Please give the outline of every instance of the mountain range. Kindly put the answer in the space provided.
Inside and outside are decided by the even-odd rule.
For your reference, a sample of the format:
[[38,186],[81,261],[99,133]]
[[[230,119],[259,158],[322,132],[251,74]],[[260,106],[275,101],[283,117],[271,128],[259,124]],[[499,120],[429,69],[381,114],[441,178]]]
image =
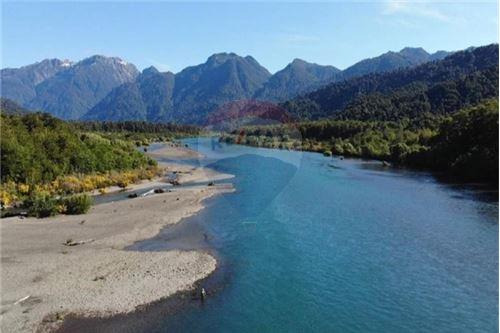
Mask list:
[[1,70],[2,96],[7,97],[22,104],[26,104],[36,97],[36,86],[46,80],[52,77],[59,72],[65,70],[73,64],[69,61],[64,61],[57,59],[46,59],[41,62],[19,68],[7,68]]
[[2,97],[10,99],[27,108],[46,111],[62,119],[107,120],[145,120],[149,121],[203,124],[211,113],[226,103],[241,100],[254,99],[262,101],[283,102],[308,93],[332,83],[345,81],[368,74],[382,73],[419,65],[428,62],[442,59],[451,53],[443,51],[430,54],[421,48],[405,48],[398,52],[388,52],[377,57],[363,60],[343,70],[334,67],[309,63],[300,59],[295,59],[283,69],[272,75],[251,56],[242,57],[232,53],[220,53],[210,56],[204,64],[188,67],[176,74],[169,72],[163,73],[152,67],[139,72],[135,66],[116,57],[92,56],[76,63],[66,60],[50,59],[19,68],[1,69]]
[[427,113],[438,114],[447,114],[452,113],[465,106],[474,105],[487,98],[498,98],[498,64],[499,56],[498,43],[487,46],[472,48],[454,53],[439,61],[425,62],[420,65],[394,71],[360,76],[339,82],[331,83],[319,89],[281,104],[283,108],[293,116],[303,119],[314,119],[335,117],[347,119],[368,120],[400,120],[405,118],[412,119]]
[[62,119],[78,119],[116,87],[127,82],[134,81],[138,74],[135,66],[115,57],[106,57],[96,55],[75,63],[66,60],[52,59],[16,69],[2,69],[1,73],[2,87],[2,96],[18,102],[23,106],[28,108],[46,111]]

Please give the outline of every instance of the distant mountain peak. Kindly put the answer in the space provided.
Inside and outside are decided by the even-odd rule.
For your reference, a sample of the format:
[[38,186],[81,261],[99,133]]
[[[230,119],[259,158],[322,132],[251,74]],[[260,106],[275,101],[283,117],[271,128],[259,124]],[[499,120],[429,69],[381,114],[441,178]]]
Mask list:
[[255,58],[250,55],[246,55],[248,56],[243,57],[248,60],[257,62]]
[[89,110],[103,98],[114,88],[124,83],[134,81],[139,73],[135,66],[126,62],[120,58],[116,57],[108,57],[101,55],[94,55],[69,66],[58,66],[62,69],[55,74],[36,85],[33,96],[30,100],[23,103],[23,106],[36,109],[40,109],[47,111],[60,118],[65,119],[77,119]]
[[223,63],[229,60],[239,58],[244,58],[232,52],[226,53],[228,52],[219,52],[221,53],[216,53],[212,55],[207,59],[207,63]]
[[404,56],[408,58],[411,58],[417,61],[427,61],[429,56],[429,53],[421,47],[406,47],[399,51],[399,54]]
[[156,74],[160,73],[156,67],[152,66],[146,68],[142,71],[142,75],[145,75]]
[[300,67],[317,68],[327,68],[331,70],[337,71],[341,71],[340,70],[333,66],[329,65],[322,65],[315,63],[306,61],[302,59],[298,58],[294,58],[291,63],[286,66],[290,66]]
[[208,58],[205,63],[186,68],[175,75],[174,104],[176,107],[176,112],[183,113],[182,117],[184,122],[194,121],[198,122],[215,108],[223,103],[241,99],[245,99],[252,98],[254,94],[269,78],[272,75],[252,57],[242,57],[234,53],[228,53],[224,52],[214,54]]
[[294,58],[290,64],[292,65],[296,65],[311,64],[306,61],[302,59],[298,58]]
[[405,47],[398,52],[389,51],[379,56],[362,60],[344,70],[344,79],[348,79],[353,77],[360,76],[370,73],[374,73],[389,72],[397,69],[419,65],[425,62],[441,59],[447,55],[446,53],[442,53],[431,55],[426,50],[421,47]]
[[36,63],[20,67],[21,68],[6,68],[1,70],[2,92],[2,97],[6,97],[16,101],[23,105],[33,99],[36,95],[36,86],[51,78],[60,72],[63,72],[71,67],[72,62],[66,60],[62,60],[55,58],[50,59],[45,59]]
[[296,57],[294,60],[283,69],[277,72],[264,84],[262,88],[258,90],[255,97],[260,100],[283,101],[304,93],[311,91],[338,79],[340,70],[332,66],[325,66],[307,62]]
[[93,55],[78,62],[74,65],[87,65],[95,63],[117,64],[124,66],[133,66],[126,61],[119,57],[110,57],[102,55]]
[[405,47],[399,51],[399,53],[414,52],[423,52],[428,53],[424,48],[420,47]]
[[73,62],[67,59],[64,59],[61,64],[62,67],[71,67],[73,64]]
[[48,59],[43,59],[43,60],[30,65],[24,66],[20,68],[31,66],[35,66],[43,64],[51,64],[62,65],[65,61],[69,61],[67,60],[63,60],[56,58],[52,58]]
[[83,59],[84,60],[79,61],[79,63],[90,63],[100,61],[107,59],[107,57],[105,56],[96,54]]
[[453,53],[453,52],[442,50],[438,50],[432,54],[435,54],[444,53],[448,54]]

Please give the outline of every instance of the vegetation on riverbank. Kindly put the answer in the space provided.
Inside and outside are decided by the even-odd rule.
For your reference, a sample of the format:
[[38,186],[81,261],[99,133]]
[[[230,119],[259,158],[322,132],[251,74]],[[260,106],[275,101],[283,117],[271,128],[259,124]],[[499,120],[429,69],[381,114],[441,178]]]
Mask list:
[[476,106],[463,109],[442,121],[436,135],[429,141],[429,148],[417,153],[408,153],[404,151],[406,147],[402,147],[401,153],[393,156],[394,160],[404,164],[436,170],[445,171],[454,177],[464,181],[479,181],[498,185],[499,165],[498,145],[499,125],[499,109],[498,100],[488,100]]
[[86,213],[90,208],[93,202],[93,200],[91,196],[87,194],[79,194],[61,198],[55,197],[43,192],[36,192],[35,194],[27,198],[23,204],[27,211],[28,216],[34,216],[39,218],[53,216],[61,213],[73,215]]
[[487,100],[474,107],[466,108],[449,116],[436,116],[427,114],[411,120],[391,121],[325,120],[300,122],[295,124],[244,127],[229,134],[222,135],[220,140],[227,142],[261,147],[312,151],[330,154],[386,160],[396,164],[447,172],[465,181],[474,181],[497,182],[498,175],[498,100]]
[[87,125],[64,122],[47,114],[38,113],[12,114],[2,112],[1,167],[0,203],[2,207],[22,204],[34,216],[45,216],[57,213],[73,213],[84,212],[90,205],[89,201],[83,197],[73,195],[113,186],[125,187],[142,179],[150,179],[163,173],[155,161],[136,149],[136,137],[127,136],[128,133],[136,133],[146,139],[161,136],[168,138],[174,137],[180,134],[172,130],[181,130],[180,127],[148,124],[141,127],[133,124],[118,124],[108,123]]
[[83,131],[97,132],[102,136],[111,140],[111,138],[134,142],[136,146],[146,146],[153,142],[158,142],[173,141],[185,137],[199,136],[202,133],[200,128],[195,126],[163,123],[153,123],[142,121],[131,121],[113,122],[105,121],[101,122],[97,121],[87,121],[85,122],[72,122],[76,127]]
[[56,196],[58,197],[98,190],[104,194],[106,187],[115,186],[125,188],[129,185],[144,179],[151,179],[162,174],[162,169],[155,165],[142,168],[122,171],[116,171],[114,170],[102,173],[98,173],[84,174],[82,173],[58,176],[55,180],[49,182],[33,183],[16,182],[11,180],[3,181],[0,187],[0,203],[4,206],[10,206],[17,202],[22,202],[36,195]]
[[79,131],[71,125],[46,114],[35,113],[22,116],[8,116],[2,115],[2,140],[1,144],[2,152],[2,181],[12,181],[31,185],[50,182],[64,175],[77,174],[103,173],[113,170],[121,171],[148,167],[156,165],[155,161],[137,151],[130,143],[120,139],[108,139],[96,133]]
[[228,135],[223,135],[222,140],[230,143],[234,143],[271,148],[289,149],[331,153],[338,155],[354,156],[379,159],[386,159],[390,157],[390,149],[392,145],[403,142],[415,149],[420,149],[436,133],[435,124],[437,120],[432,119],[433,127],[422,129],[414,129],[411,122],[374,122],[325,120],[283,125],[245,127]]

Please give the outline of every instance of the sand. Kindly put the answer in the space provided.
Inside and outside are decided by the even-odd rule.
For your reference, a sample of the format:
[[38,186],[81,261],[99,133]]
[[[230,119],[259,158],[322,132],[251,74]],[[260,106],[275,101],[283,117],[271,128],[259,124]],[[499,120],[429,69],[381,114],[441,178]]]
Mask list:
[[[196,251],[139,252],[122,250],[137,241],[153,237],[166,225],[173,224],[203,208],[202,200],[215,194],[231,190],[227,185],[205,186],[191,187],[176,186],[172,192],[93,206],[88,214],[73,216],[58,216],[44,219],[12,217],[0,220],[1,254],[1,332],[18,332],[51,331],[60,325],[65,315],[70,313],[88,316],[105,316],[133,311],[138,307],[162,299],[179,291],[192,289],[195,282],[208,276],[216,267],[216,259],[207,253]],[[204,169],[172,164],[167,167],[181,172],[180,181],[208,182],[228,176]],[[150,183],[144,182],[134,188],[159,184],[160,179]],[[84,243],[76,246],[63,245],[69,240]],[[170,157],[175,156],[174,148],[169,148]],[[180,154],[185,156],[185,147]]]
[[167,163],[169,164],[160,163],[160,165],[165,166],[170,170],[173,170],[177,172],[177,178],[180,183],[186,183],[197,182],[195,183],[218,181],[222,180],[226,180],[234,177],[234,175],[228,174],[220,173],[208,168],[197,167],[195,168],[188,166],[180,164],[174,163]]
[[188,159],[203,158],[204,156],[200,153],[189,148],[180,146],[175,146],[170,144],[166,144],[162,147],[148,152],[148,155],[155,157],[160,157],[178,159]]

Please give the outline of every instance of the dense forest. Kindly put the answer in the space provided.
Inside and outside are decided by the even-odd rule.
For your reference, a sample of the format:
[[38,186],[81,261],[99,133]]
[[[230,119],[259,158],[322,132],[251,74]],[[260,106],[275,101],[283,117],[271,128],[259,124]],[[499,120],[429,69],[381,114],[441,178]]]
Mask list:
[[139,122],[109,123],[76,123],[66,122],[44,113],[20,112],[15,103],[4,102],[2,106],[1,124],[2,128],[1,153],[1,163],[2,167],[0,193],[0,202],[3,207],[22,204],[34,216],[48,216],[59,212],[72,213],[82,212],[89,208],[91,201],[88,195],[74,195],[97,189],[103,191],[106,187],[114,185],[124,187],[141,179],[156,177],[162,172],[155,161],[138,150],[136,146],[152,140],[166,140],[183,135],[192,135],[199,132],[195,127],[163,124],[151,124]]
[[465,181],[477,181],[488,182],[497,185],[499,172],[498,148],[499,122],[498,124],[499,110],[498,100],[490,100],[475,106],[464,109],[446,118],[441,122],[436,136],[432,137],[428,144],[428,148],[414,153],[410,151],[403,145],[396,146],[391,152],[392,159],[409,165],[445,171],[451,175]]
[[436,118],[426,119],[429,127],[419,128],[412,122],[407,121],[401,122],[366,122],[354,120],[325,120],[301,122],[294,124],[263,126],[251,126],[242,128],[231,133],[221,136],[221,140],[230,143],[244,144],[263,147],[312,151],[330,154],[388,160],[391,156],[391,147],[403,143],[411,149],[416,151],[423,149],[432,137],[436,135],[440,120]]
[[413,118],[426,113],[431,113],[437,115],[444,115],[452,113],[464,107],[474,105],[487,98],[496,98],[498,94],[498,45],[495,44],[454,53],[442,60],[425,63],[416,67],[396,70],[388,73],[367,75],[332,84],[299,98],[283,103],[282,106],[293,115],[312,120],[322,118],[333,117],[339,119],[347,119],[389,121],[397,121],[407,118]]
[[94,133],[77,132],[73,126],[47,114],[34,113],[22,116],[2,115],[2,139],[1,143],[2,181],[14,181],[18,183],[36,184],[55,180],[58,176],[76,173],[106,172],[112,170],[122,170],[139,168],[154,163],[127,142],[119,140],[112,140],[106,139]]
[[222,136],[221,140],[230,143],[244,144],[271,148],[292,149],[321,152],[327,155],[332,154],[386,160],[395,164],[446,172],[450,175],[465,181],[481,181],[494,183],[498,182],[498,99],[484,101],[473,107],[469,107],[448,116],[439,116],[424,114],[411,120],[387,121],[338,120],[334,119],[301,122],[294,124],[244,127]]
[[199,134],[200,130],[199,127],[187,125],[164,123],[154,123],[142,121],[124,121],[120,122],[102,121],[90,121],[86,122],[73,122],[78,128],[89,131],[110,132],[124,132],[147,133],[157,133],[161,134],[170,133],[174,135],[180,135],[184,134],[189,135],[194,135]]
[[84,131],[98,132],[101,135],[108,138],[119,138],[128,141],[133,141],[137,146],[146,145],[154,141],[171,141],[181,137],[194,136],[202,134],[202,130],[198,127],[194,126],[168,123],[154,123],[142,121],[124,121],[120,122],[102,121],[80,121],[71,123],[78,129]]

